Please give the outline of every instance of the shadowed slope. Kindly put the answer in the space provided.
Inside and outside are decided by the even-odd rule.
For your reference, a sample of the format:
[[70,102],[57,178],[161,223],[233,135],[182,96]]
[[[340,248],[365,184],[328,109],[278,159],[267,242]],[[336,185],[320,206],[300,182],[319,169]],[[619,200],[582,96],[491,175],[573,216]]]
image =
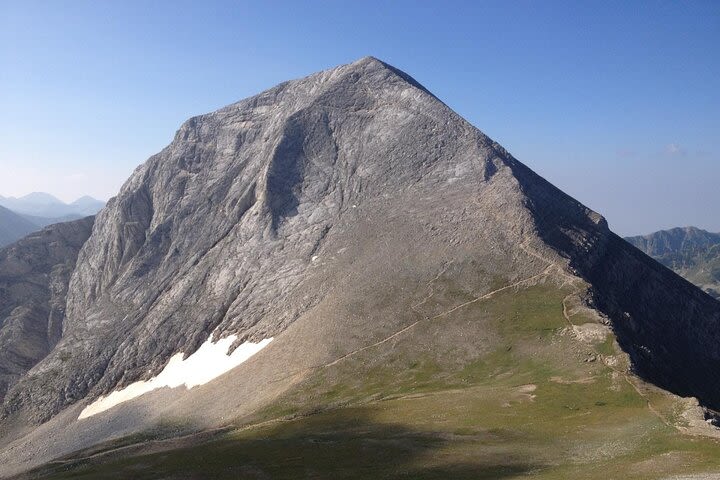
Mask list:
[[0,206],[0,248],[12,243],[32,232],[38,229],[38,227],[21,216],[5,208]]

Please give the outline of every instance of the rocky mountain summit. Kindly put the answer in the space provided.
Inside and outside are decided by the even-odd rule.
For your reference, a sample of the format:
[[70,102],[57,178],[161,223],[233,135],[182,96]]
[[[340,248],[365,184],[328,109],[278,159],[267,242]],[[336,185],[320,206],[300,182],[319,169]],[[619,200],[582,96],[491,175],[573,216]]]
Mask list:
[[694,227],[685,227],[660,231],[644,236],[627,237],[626,240],[647,254],[693,283],[715,298],[720,300],[720,234],[708,232]]
[[[0,371],[7,371],[0,459],[18,470],[172,418],[199,429],[260,415],[282,398],[302,397],[305,404],[324,398],[372,398],[385,392],[387,383],[370,381],[380,370],[398,367],[381,380],[398,382],[419,365],[433,364],[432,375],[445,380],[460,372],[496,376],[489,359],[539,352],[552,362],[593,365],[600,354],[586,354],[583,340],[604,342],[610,326],[637,374],[677,394],[697,397],[705,406],[720,408],[720,304],[610,232],[604,219],[540,178],[406,74],[370,56],[356,62],[282,84],[253,97],[183,123],[170,145],[141,165],[97,217],[91,233],[74,260],[74,250],[83,240],[89,220],[67,226],[75,232],[51,292],[38,301],[66,307],[61,322],[43,312],[29,321],[35,334],[53,333],[19,368],[0,356]],[[156,378],[175,354],[191,355],[202,345],[235,335],[232,347],[274,338],[268,346],[227,375],[194,390],[161,389],[80,421],[79,412],[98,398],[139,381]],[[516,312],[531,318],[546,310],[554,312],[550,326],[537,330]],[[612,381],[625,375],[610,347],[604,346]],[[8,281],[6,289],[19,289],[23,277]],[[318,385],[337,388],[334,394],[316,392]],[[513,343],[521,332],[533,332],[520,343]],[[536,343],[553,331],[552,343]],[[562,354],[547,349],[549,345],[562,345]],[[569,344],[567,332],[582,343]],[[31,333],[13,335],[18,343]]]

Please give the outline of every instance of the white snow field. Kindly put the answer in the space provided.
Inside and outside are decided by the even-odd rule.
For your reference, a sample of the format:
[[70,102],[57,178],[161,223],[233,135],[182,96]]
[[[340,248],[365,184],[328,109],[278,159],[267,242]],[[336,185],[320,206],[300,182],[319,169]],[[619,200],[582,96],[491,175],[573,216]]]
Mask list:
[[236,340],[237,336],[232,335],[212,343],[212,334],[205,343],[195,352],[183,360],[184,353],[180,352],[174,355],[159,375],[149,380],[135,382],[122,389],[100,398],[89,405],[80,413],[78,419],[86,418],[107,410],[117,405],[159,388],[167,387],[174,388],[183,385],[189,389],[209,382],[239,365],[261,350],[271,342],[273,338],[264,339],[258,343],[245,342],[228,355],[228,350],[231,344]]

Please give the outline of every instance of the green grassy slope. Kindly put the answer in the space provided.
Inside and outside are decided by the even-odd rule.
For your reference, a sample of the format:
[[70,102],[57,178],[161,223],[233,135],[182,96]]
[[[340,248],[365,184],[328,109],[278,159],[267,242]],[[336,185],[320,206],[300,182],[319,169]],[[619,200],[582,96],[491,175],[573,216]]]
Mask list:
[[[415,307],[421,322],[390,340],[362,350],[338,362],[309,373],[301,385],[252,418],[237,419],[236,426],[202,439],[152,441],[154,436],[162,436],[165,428],[103,447],[107,453],[87,452],[32,472],[31,478],[74,479],[230,478],[434,479],[536,478],[551,479],[665,478],[680,473],[720,471],[720,443],[713,439],[680,432],[689,423],[683,414],[688,403],[643,383],[627,373],[627,359],[591,312],[581,309],[569,288],[546,283],[517,291],[512,288],[478,301],[470,293],[442,278],[437,280],[432,296]],[[572,324],[594,335],[584,335],[585,342],[572,333]],[[127,449],[115,450],[119,445],[136,443]]]

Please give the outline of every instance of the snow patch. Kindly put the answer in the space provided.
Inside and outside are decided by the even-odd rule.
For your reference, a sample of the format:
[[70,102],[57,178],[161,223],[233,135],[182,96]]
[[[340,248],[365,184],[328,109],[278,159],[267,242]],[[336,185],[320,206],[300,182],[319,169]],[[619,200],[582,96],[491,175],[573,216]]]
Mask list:
[[264,339],[258,343],[246,342],[239,346],[229,356],[228,349],[238,336],[232,335],[212,343],[212,336],[195,352],[183,360],[184,353],[180,352],[174,355],[159,375],[149,380],[135,382],[122,389],[100,398],[85,408],[80,414],[78,419],[87,418],[156,389],[165,387],[174,388],[184,385],[188,389],[207,383],[239,365],[261,350],[271,342],[273,338]]

